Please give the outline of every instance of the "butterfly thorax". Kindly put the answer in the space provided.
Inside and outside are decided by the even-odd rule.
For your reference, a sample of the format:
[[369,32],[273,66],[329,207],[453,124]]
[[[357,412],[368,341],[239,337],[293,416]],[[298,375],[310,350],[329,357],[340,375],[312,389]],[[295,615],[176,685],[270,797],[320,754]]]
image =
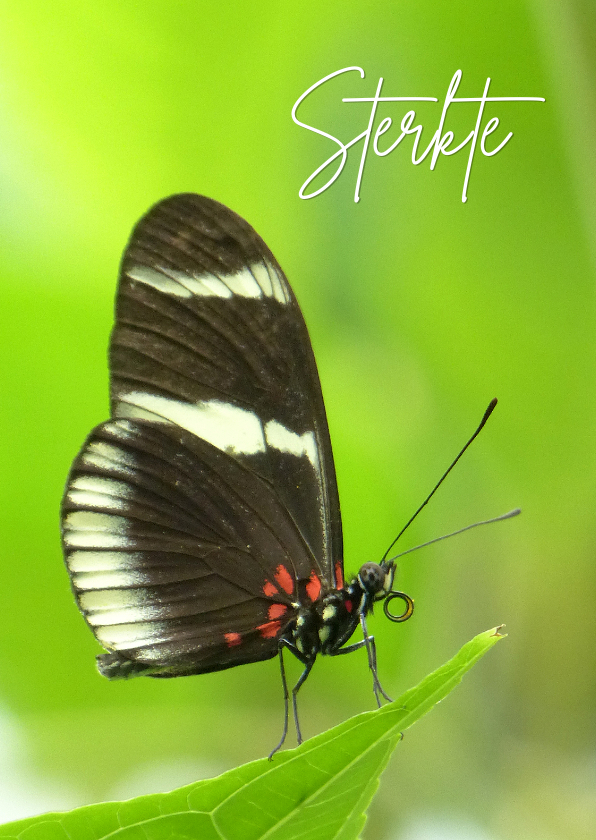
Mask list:
[[305,659],[313,659],[318,653],[334,655],[349,640],[360,622],[361,615],[365,616],[370,612],[375,601],[385,597],[393,582],[393,568],[371,563],[363,565],[358,575],[346,586],[341,589],[333,589],[324,594],[315,602],[300,606],[296,617],[285,630],[284,637]]

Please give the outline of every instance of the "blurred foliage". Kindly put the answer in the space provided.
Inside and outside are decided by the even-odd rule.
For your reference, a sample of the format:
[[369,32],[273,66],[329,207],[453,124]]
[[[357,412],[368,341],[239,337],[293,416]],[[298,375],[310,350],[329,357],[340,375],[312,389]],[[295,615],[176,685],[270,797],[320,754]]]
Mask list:
[[[155,200],[180,190],[202,192],[230,205],[258,230],[281,262],[303,307],[318,360],[335,451],[344,520],[347,573],[379,557],[471,432],[492,396],[501,402],[485,431],[404,540],[403,548],[519,504],[523,517],[430,548],[400,561],[399,585],[416,599],[416,616],[401,628],[375,618],[381,678],[393,694],[414,683],[480,628],[505,621],[512,638],[498,657],[480,666],[455,699],[409,737],[387,772],[367,828],[368,838],[421,838],[426,824],[469,824],[493,838],[586,838],[596,833],[596,663],[594,266],[596,261],[595,12],[590,0],[489,0],[479,6],[423,0],[301,3],[123,2],[29,4],[0,0],[0,238],[2,621],[0,625],[0,780],[2,819],[178,786],[264,755],[281,727],[282,701],[277,667],[270,662],[191,679],[110,684],[94,672],[96,645],[73,604],[59,550],[58,505],[69,464],[89,429],[108,415],[106,354],[119,257],[135,221]],[[464,70],[459,96],[479,96],[489,75],[492,95],[545,96],[546,103],[506,103],[491,107],[515,137],[496,157],[475,157],[466,204],[460,202],[467,153],[413,167],[407,145],[385,158],[368,157],[358,205],[352,200],[360,153],[353,154],[337,183],[313,201],[299,201],[298,188],[329,153],[330,143],[292,124],[289,112],[299,95],[326,74],[354,64],[365,68],[366,79],[350,74],[307,102],[301,118],[347,140],[365,128],[368,106],[341,104],[340,97],[372,95],[381,75],[385,95],[443,96],[456,69]],[[364,654],[319,662],[300,698],[305,734],[314,734],[374,704]],[[441,105],[419,104],[427,141],[437,125]],[[476,106],[459,105],[449,118],[461,133],[475,118]]]
[[283,839],[352,840],[359,836],[366,820],[366,810],[379,785],[379,777],[395,748],[403,739],[403,733],[452,691],[471,667],[501,638],[500,628],[494,628],[473,638],[450,660],[396,700],[380,709],[355,716],[300,746],[236,768],[214,779],[204,780],[171,792],[146,795],[124,802],[102,803],[75,809],[71,812],[43,815],[0,826],[0,838],[45,840],[50,836],[56,840],[118,838],[142,836],[148,840],[169,840],[173,837],[214,838],[221,840],[242,840],[265,837]]

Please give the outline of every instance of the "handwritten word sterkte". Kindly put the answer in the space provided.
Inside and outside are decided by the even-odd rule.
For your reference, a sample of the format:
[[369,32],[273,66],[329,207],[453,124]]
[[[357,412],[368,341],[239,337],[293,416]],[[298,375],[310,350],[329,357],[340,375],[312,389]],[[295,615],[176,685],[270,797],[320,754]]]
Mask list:
[[[462,202],[467,202],[467,192],[472,164],[476,149],[485,106],[487,102],[544,102],[545,98],[513,96],[493,97],[488,96],[491,79],[487,78],[482,97],[455,97],[462,77],[462,71],[458,69],[451,79],[444,102],[438,127],[426,149],[417,154],[423,128],[421,124],[413,126],[416,116],[415,110],[408,111],[400,122],[401,134],[386,148],[381,151],[379,142],[381,137],[389,132],[393,122],[391,117],[384,117],[375,131],[372,145],[375,154],[380,157],[386,156],[396,149],[406,136],[414,135],[411,160],[414,165],[420,164],[431,152],[430,169],[434,171],[439,155],[451,156],[460,151],[469,143],[470,147],[462,194]],[[413,96],[380,96],[384,80],[381,76],[374,96],[342,98],[345,103],[363,102],[372,103],[367,128],[346,144],[327,132],[300,121],[296,115],[298,108],[309,95],[336,76],[357,70],[363,80],[366,74],[361,67],[351,66],[331,73],[308,88],[295,103],[292,109],[292,119],[299,126],[328,139],[338,146],[337,150],[320,165],[305,181],[299,191],[299,198],[309,199],[321,194],[335,182],[344,168],[348,155],[348,149],[364,140],[354,194],[354,201],[359,202],[363,173],[379,103],[409,101],[439,102],[436,97]],[[475,127],[456,147],[450,148],[455,137],[452,131],[442,132],[449,107],[454,103],[479,103]],[[480,141],[480,148],[483,155],[490,158],[500,152],[513,136],[511,131],[492,149],[487,149],[487,140],[499,127],[499,117],[492,117],[485,125]],[[338,159],[338,167],[324,185],[309,193],[305,192],[315,178]]]

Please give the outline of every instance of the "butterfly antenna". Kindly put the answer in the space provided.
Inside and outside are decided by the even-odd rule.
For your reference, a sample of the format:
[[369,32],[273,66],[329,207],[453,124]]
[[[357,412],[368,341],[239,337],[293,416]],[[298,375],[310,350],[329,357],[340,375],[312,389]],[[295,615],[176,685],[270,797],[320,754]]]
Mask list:
[[433,489],[411,517],[390,545],[384,555],[381,562],[385,561],[392,548],[422,510],[428,503],[440,486],[468,448],[481,431],[496,406],[498,401],[495,397],[490,403],[486,410],[480,423],[476,430],[439,480]]
[[394,561],[400,557],[424,547],[428,546],[439,541],[455,536],[478,526],[490,524],[512,518],[520,514],[522,509],[517,508],[502,515],[486,520],[476,522],[448,534],[438,537],[419,545],[408,549],[391,558],[391,561]]

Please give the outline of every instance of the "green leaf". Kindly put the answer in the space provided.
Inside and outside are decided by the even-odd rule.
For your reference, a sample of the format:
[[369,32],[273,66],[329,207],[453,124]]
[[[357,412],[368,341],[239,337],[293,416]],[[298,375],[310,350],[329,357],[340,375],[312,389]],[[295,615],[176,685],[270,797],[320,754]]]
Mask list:
[[262,759],[232,770],[217,778],[194,783],[169,793],[144,796],[124,802],[111,802],[79,808],[67,813],[48,814],[11,823],[0,828],[0,837],[23,840],[174,840],[197,838],[204,840],[273,840],[324,839],[347,840],[358,837],[365,822],[365,810],[377,789],[379,778],[403,732],[442,699],[459,683],[463,676],[501,637],[497,628],[479,635],[463,646],[456,656],[398,699],[378,710],[361,714],[291,750],[277,754],[272,761]]

